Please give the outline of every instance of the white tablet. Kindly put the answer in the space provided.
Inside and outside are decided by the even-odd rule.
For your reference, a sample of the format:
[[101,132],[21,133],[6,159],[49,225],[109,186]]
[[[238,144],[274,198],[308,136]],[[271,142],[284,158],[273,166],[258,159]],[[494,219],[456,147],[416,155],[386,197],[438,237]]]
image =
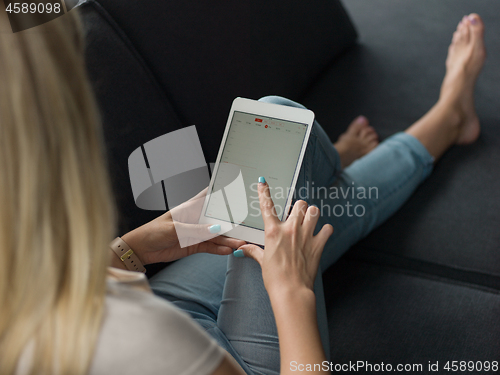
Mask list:
[[314,120],[314,113],[310,110],[261,102],[249,99],[237,98],[233,102],[211,179],[200,216],[200,223],[219,224],[221,228],[220,234],[264,246],[264,224],[261,214],[257,190],[259,176],[264,176],[269,185],[271,196],[275,204],[277,214],[280,220],[285,220],[293,197],[294,190]]

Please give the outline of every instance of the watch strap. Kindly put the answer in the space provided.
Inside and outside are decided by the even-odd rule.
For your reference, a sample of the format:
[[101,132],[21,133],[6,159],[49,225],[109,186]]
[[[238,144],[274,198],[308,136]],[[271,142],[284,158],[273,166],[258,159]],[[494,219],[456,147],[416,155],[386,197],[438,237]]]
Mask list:
[[146,270],[141,262],[137,256],[133,251],[128,244],[119,237],[117,237],[110,243],[110,247],[113,251],[121,260],[125,266],[128,270],[133,271],[145,273]]

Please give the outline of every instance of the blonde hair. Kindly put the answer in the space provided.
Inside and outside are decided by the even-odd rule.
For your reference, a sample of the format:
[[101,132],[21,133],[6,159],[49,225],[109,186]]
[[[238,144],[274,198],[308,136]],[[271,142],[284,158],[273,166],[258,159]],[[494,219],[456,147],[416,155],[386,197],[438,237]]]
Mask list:
[[[103,150],[102,132],[86,74],[83,59],[83,44],[76,10],[33,29],[17,33],[0,33],[0,313],[0,368],[2,374],[14,374],[28,347],[35,349],[28,357],[28,374],[84,374],[88,372],[98,337],[104,309],[105,277],[109,254],[107,246],[115,231],[115,217]],[[6,17],[0,17],[0,30],[5,30]]]

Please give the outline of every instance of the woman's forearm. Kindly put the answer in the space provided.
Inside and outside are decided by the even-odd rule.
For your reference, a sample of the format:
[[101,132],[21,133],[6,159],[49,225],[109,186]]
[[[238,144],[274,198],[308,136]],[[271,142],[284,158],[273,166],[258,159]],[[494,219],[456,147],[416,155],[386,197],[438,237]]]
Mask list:
[[313,289],[323,249],[328,239],[333,232],[333,227],[326,223],[314,237],[314,233],[320,213],[319,209],[300,200],[296,201],[286,221],[282,222],[278,219],[271,196],[269,187],[264,178],[260,177],[258,187],[260,206],[265,227],[265,250],[252,244],[243,245],[239,249],[244,250],[244,255],[252,258],[261,264],[264,284],[270,299],[277,327],[280,347],[280,362],[281,374],[289,374],[300,372],[311,374],[329,373],[323,370],[326,360],[318,329],[316,311],[316,299]]
[[307,288],[295,289],[290,288],[284,291],[276,292],[270,296],[272,306],[276,321],[280,345],[281,367],[281,374],[294,374],[301,371],[307,372],[309,374],[320,374],[329,373],[326,371],[322,371],[322,364],[326,359],[319,332],[317,323],[316,306],[316,299],[313,291]]

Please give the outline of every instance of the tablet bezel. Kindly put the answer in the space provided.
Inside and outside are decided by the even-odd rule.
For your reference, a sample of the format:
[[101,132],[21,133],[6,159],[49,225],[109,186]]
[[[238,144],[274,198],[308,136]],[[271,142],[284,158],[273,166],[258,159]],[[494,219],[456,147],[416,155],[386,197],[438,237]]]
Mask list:
[[[200,224],[217,224],[221,225],[221,231],[222,235],[239,239],[255,244],[264,245],[264,230],[236,224],[213,218],[204,215],[208,204],[209,192],[211,192],[220,163],[223,151],[235,111],[249,113],[256,116],[270,117],[282,120],[300,123],[306,125],[306,133],[303,140],[294,173],[289,195],[286,200],[285,209],[283,212],[288,212],[293,198],[296,184],[311,131],[315,116],[313,112],[307,109],[287,106],[247,99],[238,97],[233,101],[228,118],[210,182],[204,202],[199,221]],[[287,215],[284,214],[282,220],[286,220]]]

